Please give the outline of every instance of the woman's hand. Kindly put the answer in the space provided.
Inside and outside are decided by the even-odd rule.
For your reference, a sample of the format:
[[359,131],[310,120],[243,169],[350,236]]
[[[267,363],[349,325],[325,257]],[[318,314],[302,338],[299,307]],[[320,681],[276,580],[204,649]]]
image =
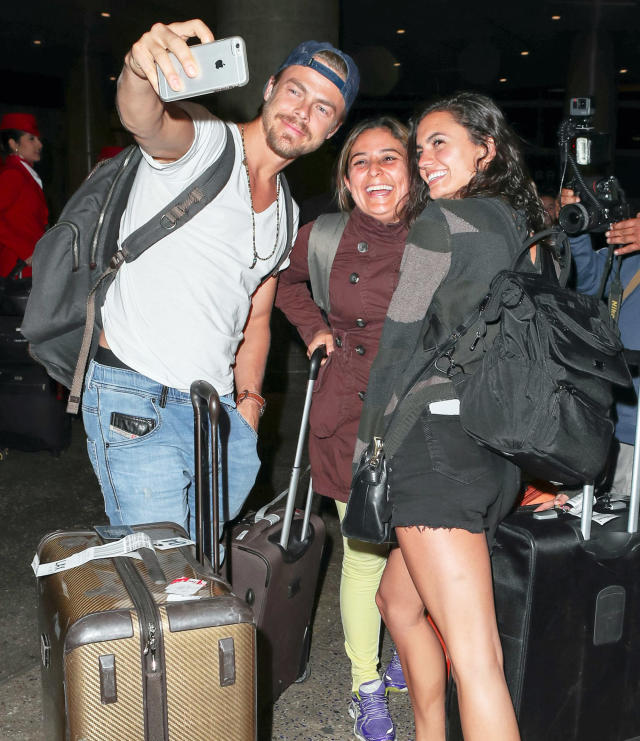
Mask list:
[[[307,348],[307,355],[310,359],[314,351],[320,346],[324,345],[326,350],[327,356],[331,354],[334,350],[334,344],[332,332],[328,330],[320,330],[314,335]],[[327,358],[324,358],[321,362],[321,366],[326,362]]]

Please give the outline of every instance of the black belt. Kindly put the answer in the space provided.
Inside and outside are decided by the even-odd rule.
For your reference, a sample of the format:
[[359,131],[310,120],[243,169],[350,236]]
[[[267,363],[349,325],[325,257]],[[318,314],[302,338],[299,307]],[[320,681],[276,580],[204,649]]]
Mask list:
[[96,362],[104,366],[114,367],[136,372],[123,362],[109,349],[99,345],[96,354],[94,358]]

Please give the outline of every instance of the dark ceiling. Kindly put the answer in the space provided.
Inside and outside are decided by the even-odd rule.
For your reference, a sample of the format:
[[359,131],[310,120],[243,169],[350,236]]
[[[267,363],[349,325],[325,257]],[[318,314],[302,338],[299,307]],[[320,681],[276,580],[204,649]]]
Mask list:
[[[615,123],[618,149],[630,156],[624,178],[637,180],[637,158],[640,154],[640,0],[394,0],[341,0],[341,46],[356,57],[362,72],[361,94],[353,113],[356,118],[384,108],[405,119],[421,100],[460,89],[476,89],[496,97],[529,148],[529,154],[540,159],[541,179],[551,180],[555,176],[552,164],[557,126],[563,114],[574,44],[580,42],[584,48],[573,68],[589,68],[591,57],[587,41],[597,29],[600,49],[609,57],[607,87],[625,111]],[[22,4],[12,0],[0,4],[0,73],[4,81],[0,108],[19,105],[62,110],[74,91],[69,82],[72,70],[79,66],[85,40],[89,40],[91,65],[110,107],[115,90],[115,79],[128,46],[156,20],[168,21],[200,16],[215,29],[215,0],[30,0]],[[281,0],[285,5],[302,0]],[[103,11],[111,12],[109,18],[101,17]]]
[[[571,46],[576,36],[588,34],[595,25],[610,39],[618,84],[627,89],[640,88],[640,8],[637,0],[522,0],[395,0],[341,0],[341,39],[346,50],[356,53],[363,69],[363,98],[417,99],[463,87],[481,88],[498,95],[538,96],[540,91],[564,89]],[[0,68],[4,75],[5,101],[16,95],[10,80],[28,76],[62,80],[82,49],[85,23],[89,25],[92,56],[107,74],[117,74],[127,45],[154,21],[199,15],[215,25],[215,2],[199,0],[102,0],[31,0],[22,4],[14,0],[0,4]],[[100,11],[111,11],[111,18],[101,18]]]

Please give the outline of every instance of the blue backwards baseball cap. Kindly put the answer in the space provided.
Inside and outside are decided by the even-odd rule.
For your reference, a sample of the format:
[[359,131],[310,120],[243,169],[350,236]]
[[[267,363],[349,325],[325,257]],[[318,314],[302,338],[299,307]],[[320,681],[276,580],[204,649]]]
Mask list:
[[[329,80],[340,90],[345,103],[345,114],[350,108],[358,93],[360,78],[357,66],[350,56],[336,48],[328,42],[319,42],[311,40],[299,44],[289,55],[277,70],[276,75],[289,66],[298,65],[312,68]],[[331,68],[314,58],[316,54],[323,51],[333,52],[343,60],[347,68],[347,75],[345,81]]]

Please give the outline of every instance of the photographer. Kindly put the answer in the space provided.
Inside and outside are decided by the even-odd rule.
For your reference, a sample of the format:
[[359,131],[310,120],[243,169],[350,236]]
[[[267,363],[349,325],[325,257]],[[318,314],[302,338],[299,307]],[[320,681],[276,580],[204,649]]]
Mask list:
[[[640,278],[640,230],[640,214],[634,218],[614,223],[606,233],[607,243],[613,245],[624,245],[613,252],[617,255],[624,255],[621,266],[621,280],[624,292],[619,314],[619,327],[622,342],[626,349],[640,350],[640,291],[634,281],[636,275]],[[636,402],[628,391],[624,398],[619,397],[616,403],[617,420],[614,434],[620,446],[612,468],[613,476],[610,486],[610,492],[614,498],[629,497],[630,491],[637,409]],[[580,292],[594,295],[598,293],[602,277],[607,265],[608,249],[594,250],[589,232],[569,239],[576,272],[576,289]],[[580,201],[570,188],[561,190],[560,207]],[[633,378],[636,397],[639,389],[640,380],[637,375]]]

